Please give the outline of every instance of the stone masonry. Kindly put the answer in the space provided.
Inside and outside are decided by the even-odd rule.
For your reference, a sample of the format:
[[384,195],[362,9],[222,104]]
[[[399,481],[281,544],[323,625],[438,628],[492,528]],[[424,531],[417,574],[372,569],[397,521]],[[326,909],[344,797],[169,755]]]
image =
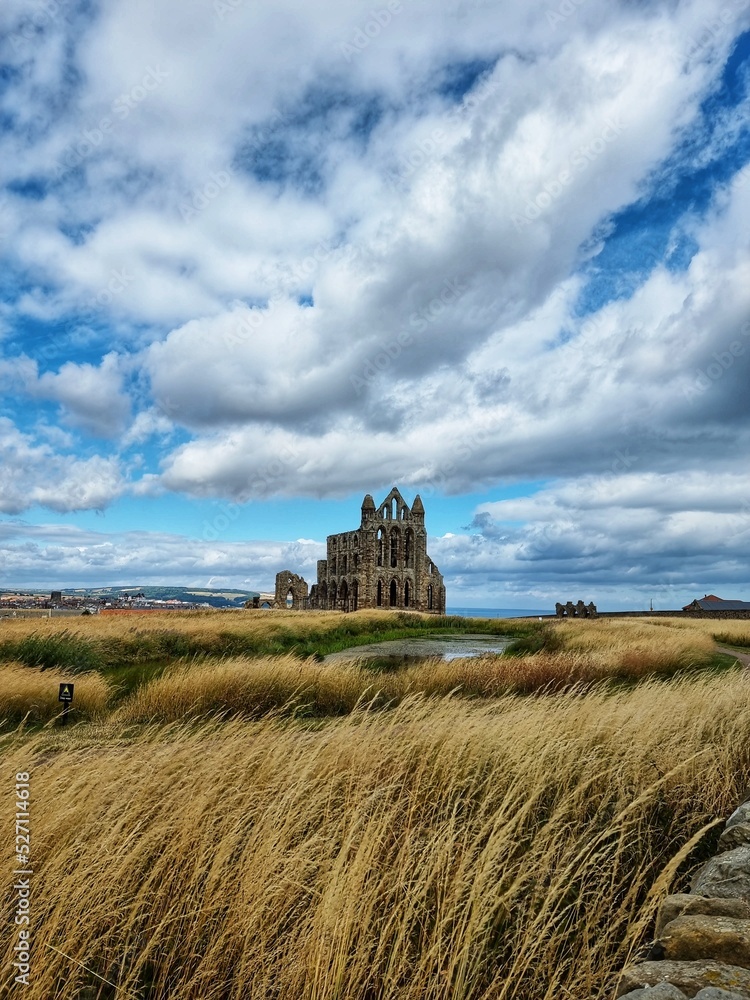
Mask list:
[[[352,611],[368,608],[403,609],[444,615],[446,604],[444,579],[426,551],[425,511],[420,496],[416,496],[410,509],[395,486],[377,508],[372,495],[366,494],[362,505],[360,526],[355,530],[327,536],[327,558],[317,562],[317,581],[311,588],[309,598],[301,605],[311,609]],[[298,607],[297,597],[307,585],[303,579],[285,571],[277,575],[276,606],[286,607],[288,593],[292,593],[293,607]]]
[[624,970],[616,994],[623,1000],[750,1000],[750,800],[746,800],[729,818],[719,841],[719,853],[703,865],[693,880],[689,893],[668,896],[661,904],[656,923],[656,937],[647,960]]
[[275,605],[280,608],[287,607],[294,610],[302,610],[307,606],[308,598],[308,584],[302,577],[289,571],[282,571],[276,575],[275,600]]

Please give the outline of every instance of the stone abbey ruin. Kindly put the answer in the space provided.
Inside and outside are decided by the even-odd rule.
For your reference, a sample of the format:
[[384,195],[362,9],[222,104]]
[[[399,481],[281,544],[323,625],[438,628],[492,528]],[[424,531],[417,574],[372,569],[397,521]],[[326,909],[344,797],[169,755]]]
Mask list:
[[360,528],[327,537],[327,558],[317,562],[317,581],[308,592],[308,584],[303,578],[285,569],[276,576],[275,606],[298,609],[311,609],[352,611],[371,608],[403,609],[444,615],[446,603],[443,577],[426,552],[425,509],[418,494],[410,509],[395,486],[378,508],[369,493],[362,503]]

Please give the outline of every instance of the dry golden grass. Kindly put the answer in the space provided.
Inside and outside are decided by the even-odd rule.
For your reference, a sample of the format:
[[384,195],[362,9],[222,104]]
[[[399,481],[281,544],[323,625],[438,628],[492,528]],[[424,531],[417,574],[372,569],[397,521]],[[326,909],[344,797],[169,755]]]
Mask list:
[[286,656],[196,661],[171,667],[163,675],[136,690],[117,714],[123,722],[173,721],[215,713],[242,714],[256,717],[279,708],[296,714],[337,715],[348,713],[363,702],[378,706],[399,701],[409,694],[446,695],[453,693],[471,697],[492,698],[508,693],[550,692],[604,680],[638,680],[653,674],[667,676],[685,668],[703,665],[711,660],[713,643],[707,639],[704,650],[671,646],[664,649],[649,648],[645,643],[630,650],[606,647],[602,650],[546,652],[520,657],[487,656],[446,661],[435,659],[391,672],[373,672],[358,662],[323,663]]
[[[674,619],[602,619],[555,622],[555,634],[561,642],[565,652],[581,654],[594,666],[599,666],[603,672],[616,672],[619,667],[636,675],[652,670],[664,672],[704,665],[710,662],[715,651],[715,643],[710,629],[705,628],[706,622],[695,620],[696,628]],[[724,622],[713,622],[714,627]]]
[[[618,970],[644,942],[659,898],[684,885],[688,870],[714,843],[699,831],[732,810],[750,775],[750,682],[739,670],[722,676],[645,683],[629,691],[570,693],[540,698],[507,696],[488,702],[410,697],[391,713],[359,711],[315,728],[273,718],[220,724],[125,727],[116,722],[0,739],[5,789],[0,800],[0,829],[12,830],[12,774],[31,772],[33,958],[28,1000],[138,997],[145,1000],[579,1000],[609,997]],[[12,901],[12,865],[0,868],[0,893]],[[118,985],[101,990],[92,972]],[[8,935],[2,953],[8,967],[12,942]]]
[[[557,648],[516,657],[487,656],[449,662],[433,660],[391,673],[376,673],[355,662],[318,663],[288,654],[269,656],[253,655],[175,660],[165,674],[136,690],[121,713],[129,721],[173,721],[214,712],[243,713],[255,716],[281,708],[318,714],[344,714],[361,701],[396,702],[408,694],[444,695],[454,691],[473,697],[495,697],[508,692],[552,691],[607,680],[634,682],[655,673],[663,677],[692,668],[708,666],[714,661],[715,645],[703,622],[688,626],[661,619],[557,621],[552,627]],[[333,613],[307,615],[281,612],[277,615],[246,615],[198,614],[177,616],[191,637],[203,628],[206,650],[211,648],[211,636],[222,637],[222,623],[229,619],[265,638],[277,628],[287,629],[286,643],[293,645],[312,628],[338,628],[345,616]],[[0,691],[0,719],[9,715],[2,710],[4,696],[13,698],[12,720],[26,706],[34,719],[50,717],[49,703],[56,697],[55,673],[32,670],[28,675],[15,666]],[[113,644],[117,635],[141,626],[123,626],[123,619],[104,619],[101,635]],[[60,632],[63,650],[73,669],[81,663],[74,636]],[[370,620],[389,621],[394,618],[365,612],[347,619],[366,623]],[[37,705],[43,690],[48,708],[40,716]],[[35,648],[44,648],[44,638],[34,631]],[[121,671],[117,678],[125,683],[129,675]]]
[[252,659],[206,660],[172,667],[164,675],[137,689],[118,712],[118,718],[123,722],[173,721],[215,713],[261,715],[286,706],[291,710],[299,709],[306,704],[313,705],[320,714],[342,714],[351,711],[368,689],[373,697],[379,686],[379,679],[352,665],[328,665],[287,655]]
[[62,711],[62,704],[58,701],[59,683],[74,680],[74,702],[71,708],[71,719],[91,719],[99,717],[106,711],[111,689],[106,680],[97,674],[79,674],[75,676],[52,670],[42,672],[19,664],[0,664],[0,724],[25,720],[31,723],[53,719]]
[[[742,636],[745,622],[658,619],[555,622],[558,649],[517,657],[428,662],[392,673],[372,673],[356,663],[324,664],[287,655],[180,662],[133,694],[107,719],[109,687],[99,675],[77,674],[75,708],[96,721],[71,729],[0,736],[3,773],[32,772],[33,952],[30,1000],[138,997],[143,1000],[231,1000],[248,997],[300,1000],[575,1000],[609,996],[615,974],[645,938],[658,898],[684,882],[684,864],[704,827],[733,808],[750,774],[750,683],[746,672],[643,683],[630,691],[589,687],[601,679],[642,680],[712,663],[715,630]],[[382,614],[217,613],[75,620],[74,634],[114,646],[133,631],[178,632],[209,645],[224,633],[306,635]],[[58,713],[57,684],[69,675],[10,664],[0,668],[0,719],[47,720]],[[71,620],[10,621],[16,636],[71,634]],[[12,830],[12,785],[0,800],[0,826]],[[12,901],[12,863],[0,869],[0,890]],[[290,721],[291,713],[348,717]],[[211,714],[243,716],[220,724]]]
[[282,610],[262,611],[213,610],[195,612],[131,613],[120,615],[98,615],[60,618],[26,619],[5,618],[0,621],[0,640],[22,638],[32,633],[46,635],[64,632],[100,640],[119,639],[137,632],[148,633],[168,631],[208,639],[223,631],[236,631],[249,635],[265,636],[291,628],[300,634],[321,629],[333,629],[348,620],[365,621],[382,621],[384,613],[380,611],[361,611],[353,614],[331,611],[294,612]]
[[[294,612],[282,610],[264,611],[232,611],[172,612],[108,616],[0,620],[0,640],[20,639],[33,633],[45,635],[64,632],[96,639],[118,639],[137,632],[149,633],[169,631],[208,639],[224,631],[235,631],[261,637],[292,629],[301,636],[312,631],[335,629],[348,622],[379,623],[390,614],[382,611],[361,611],[351,614],[328,611]],[[594,619],[551,621],[554,627],[563,631],[591,637],[589,643],[596,643],[599,636],[612,646],[623,640],[631,641],[636,638],[647,642],[660,631],[677,632],[689,631],[709,637],[716,633],[747,635],[750,631],[750,622],[741,620],[674,618]],[[571,640],[574,644],[586,644],[587,639]],[[413,618],[425,618],[414,614]]]

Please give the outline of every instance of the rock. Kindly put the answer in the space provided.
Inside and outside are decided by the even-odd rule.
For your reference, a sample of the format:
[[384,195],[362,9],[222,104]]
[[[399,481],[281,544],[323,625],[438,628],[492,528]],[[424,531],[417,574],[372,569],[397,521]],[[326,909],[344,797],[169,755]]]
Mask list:
[[[668,983],[662,983],[654,987],[648,988],[637,989],[625,995],[621,1000],[686,1000],[686,995],[676,987]],[[721,994],[724,996],[729,996],[729,994]]]
[[747,800],[740,805],[730,816],[726,822],[725,827],[726,831],[735,825],[742,823],[746,823],[750,822],[750,800]]
[[710,859],[700,870],[691,884],[691,893],[698,895],[726,898],[740,898],[750,901],[750,846],[743,846],[723,853]]
[[699,991],[707,987],[713,987],[736,993],[743,1000],[750,1000],[750,970],[723,964],[710,960],[697,961],[666,961],[644,962],[626,969],[618,986],[617,997],[624,997],[628,993],[647,986],[652,987],[668,983],[678,987],[689,998],[694,998]]
[[742,995],[737,993],[711,987],[700,990],[696,995],[695,1000],[743,1000]]
[[741,822],[733,825],[725,829],[720,838],[718,843],[719,851],[728,851],[744,845],[750,845],[750,822]]
[[711,959],[750,970],[750,920],[719,916],[697,915],[682,915],[664,926],[658,942],[663,948],[663,957],[670,961],[691,961],[699,959]]
[[666,897],[660,905],[656,920],[655,937],[659,938],[665,925],[682,915],[697,915],[720,916],[742,919],[750,919],[750,903],[740,899],[722,898],[699,896],[687,894],[676,894]]

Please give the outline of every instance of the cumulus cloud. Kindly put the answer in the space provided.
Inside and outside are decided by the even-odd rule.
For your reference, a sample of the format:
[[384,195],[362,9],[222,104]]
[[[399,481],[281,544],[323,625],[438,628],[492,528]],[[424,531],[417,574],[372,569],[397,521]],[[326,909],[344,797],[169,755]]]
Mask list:
[[592,598],[604,607],[648,607],[651,599],[657,609],[675,610],[709,590],[728,597],[745,590],[750,552],[750,476],[735,472],[709,477],[697,472],[666,475],[633,472],[624,465],[604,475],[559,482],[525,497],[481,504],[470,526],[474,533],[441,538],[432,543],[433,555],[449,578],[453,577],[453,603],[464,592],[467,599],[479,600],[486,592],[505,596],[509,607],[532,597],[550,606],[559,600]]
[[49,444],[37,442],[32,435],[22,433],[7,417],[1,417],[0,422],[0,511],[6,514],[17,514],[35,505],[40,505],[61,513],[105,508],[123,492],[125,484],[117,460],[96,455],[86,458],[57,453]]
[[213,587],[227,586],[265,591],[272,588],[275,574],[280,566],[297,566],[309,575],[314,570],[316,560],[325,554],[325,545],[305,540],[282,542],[269,541],[235,542],[222,540],[214,530],[211,539],[193,539],[165,532],[137,531],[105,534],[68,525],[33,525],[17,520],[0,522],[0,552],[7,577],[25,586],[70,586],[72,580],[83,586],[136,585],[147,580],[155,584]]
[[[14,513],[36,503],[65,511],[105,505],[127,488],[141,497],[166,491],[235,500],[342,496],[399,482],[430,495],[499,490],[511,483],[543,480],[559,484],[525,507],[510,548],[499,548],[495,508],[477,511],[479,533],[440,540],[459,589],[490,561],[520,583],[534,544],[537,505],[565,525],[585,513],[595,526],[599,508],[569,497],[575,486],[638,478],[645,490],[732,478],[747,447],[750,346],[746,74],[727,60],[750,25],[748,6],[739,0],[691,0],[678,4],[524,4],[404,3],[384,17],[366,0],[346,4],[210,4],[113,0],[95,10],[50,4],[34,18],[14,0],[3,6],[3,56],[11,68],[0,111],[10,126],[0,133],[0,246],[6,278],[2,286],[0,384],[6,395],[4,510]],[[633,493],[603,505],[625,528],[617,559],[627,563],[628,525],[637,525],[647,550],[658,551],[666,519]],[[718,499],[700,522],[710,536],[725,515]],[[90,437],[110,438],[112,453],[91,453]],[[40,408],[33,433],[22,417],[29,400]],[[576,542],[558,542],[577,567]],[[669,536],[690,550],[689,532]]]
[[123,390],[118,354],[110,353],[103,358],[99,366],[66,362],[57,373],[47,372],[39,378],[32,392],[39,397],[54,400],[61,404],[65,418],[70,424],[96,436],[109,437],[125,431],[130,411],[129,401]]
[[[370,397],[361,405],[341,403],[341,385],[346,386],[346,353],[321,368],[302,366],[298,394],[293,388],[294,353],[286,350],[289,365],[278,383],[261,374],[266,354],[247,341],[245,369],[240,354],[229,353],[204,380],[205,394],[199,394],[199,368],[206,369],[217,341],[203,341],[201,366],[185,361],[190,379],[168,342],[154,349],[157,367],[163,363],[162,392],[189,412],[175,411],[180,422],[218,420],[217,410],[236,428],[199,435],[165,457],[164,482],[171,489],[209,493],[212,486],[244,499],[255,495],[253,480],[279,450],[305,458],[289,461],[273,492],[340,495],[363,482],[382,482],[382,468],[392,469],[391,479],[424,488],[456,493],[498,481],[606,471],[624,456],[641,471],[732,466],[749,439],[747,389],[750,372],[750,250],[742,244],[742,222],[749,210],[750,186],[735,185],[722,196],[716,211],[695,233],[698,248],[687,270],[675,272],[658,265],[631,298],[608,303],[583,319],[572,316],[573,288],[557,290],[537,312],[492,334],[457,366],[442,365],[423,378],[406,374],[397,357],[363,375]],[[317,402],[306,394],[318,376],[322,381]],[[280,411],[272,427],[268,405],[272,395]],[[184,358],[193,356],[184,340]]]
[[114,437],[123,432],[128,424],[130,413],[130,400],[123,387],[124,371],[123,359],[115,351],[104,356],[100,364],[65,362],[57,372],[48,371],[40,375],[37,362],[25,356],[0,361],[0,386],[10,393],[19,392],[32,399],[59,402],[62,422],[96,437]]

